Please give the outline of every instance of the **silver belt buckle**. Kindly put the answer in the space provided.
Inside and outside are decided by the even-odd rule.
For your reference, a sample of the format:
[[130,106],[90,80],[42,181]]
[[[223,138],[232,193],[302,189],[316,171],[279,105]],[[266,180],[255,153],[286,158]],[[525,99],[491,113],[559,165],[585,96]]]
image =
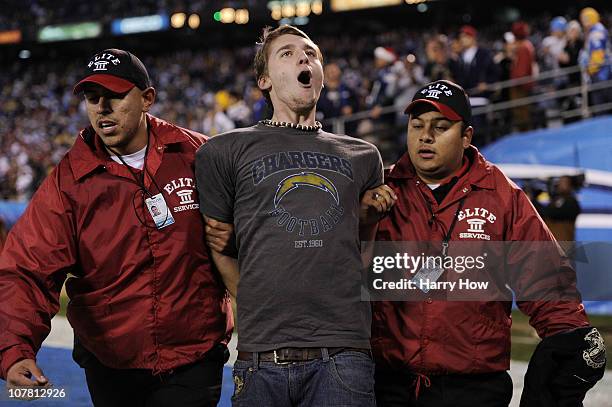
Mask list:
[[293,363],[291,361],[279,362],[278,359],[277,351],[275,349],[273,352],[274,359],[274,363],[280,365],[285,365]]

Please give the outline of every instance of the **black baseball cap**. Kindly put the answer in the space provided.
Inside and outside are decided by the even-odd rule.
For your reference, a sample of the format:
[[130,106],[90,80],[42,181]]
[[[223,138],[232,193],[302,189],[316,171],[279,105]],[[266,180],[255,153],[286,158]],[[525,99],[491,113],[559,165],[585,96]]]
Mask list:
[[456,121],[463,121],[469,125],[472,119],[471,108],[468,96],[463,88],[459,85],[453,82],[446,80],[439,80],[430,83],[424,86],[416,92],[411,102],[404,111],[407,115],[413,110],[415,106],[421,103],[426,103],[432,105],[449,120]]
[[85,68],[82,78],[74,87],[73,92],[76,94],[80,92],[86,83],[96,83],[116,93],[124,93],[130,90],[135,86],[142,90],[151,86],[151,82],[147,71],[143,63],[134,55],[128,51],[117,49],[107,49],[97,53],[91,57]]

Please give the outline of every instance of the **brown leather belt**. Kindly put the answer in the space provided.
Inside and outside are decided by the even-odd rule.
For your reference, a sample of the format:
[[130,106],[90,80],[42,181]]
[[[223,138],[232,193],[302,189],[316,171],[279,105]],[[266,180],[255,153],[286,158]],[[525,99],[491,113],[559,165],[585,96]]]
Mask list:
[[[263,362],[286,363],[315,360],[322,358],[322,348],[281,348],[276,350],[263,352],[258,352],[258,360]],[[337,347],[330,348],[327,348],[329,356],[333,356],[344,351],[353,351],[363,353],[371,357],[371,352],[369,349],[359,348]],[[248,361],[253,359],[253,352],[246,352],[240,351],[239,350],[237,360]]]

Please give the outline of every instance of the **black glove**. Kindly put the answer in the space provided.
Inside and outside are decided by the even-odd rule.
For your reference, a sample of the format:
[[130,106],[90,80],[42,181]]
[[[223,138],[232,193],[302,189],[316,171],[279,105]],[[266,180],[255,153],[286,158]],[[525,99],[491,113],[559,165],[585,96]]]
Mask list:
[[597,329],[592,327],[584,327],[545,338],[538,344],[530,361],[525,377],[520,407],[581,407],[587,391],[593,387],[603,376],[605,369],[606,361],[604,341]]

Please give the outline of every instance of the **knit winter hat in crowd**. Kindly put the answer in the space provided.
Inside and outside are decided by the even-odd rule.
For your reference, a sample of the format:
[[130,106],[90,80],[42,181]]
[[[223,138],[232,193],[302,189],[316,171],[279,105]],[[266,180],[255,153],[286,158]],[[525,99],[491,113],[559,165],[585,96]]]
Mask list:
[[567,27],[567,20],[562,16],[558,16],[553,19],[550,24],[550,31],[553,32],[565,32]]
[[377,58],[387,62],[391,63],[395,62],[398,58],[397,55],[392,48],[379,46],[375,48],[374,52],[374,56]]
[[515,36],[517,40],[521,40],[525,39],[529,36],[530,30],[529,26],[526,22],[522,21],[517,21],[512,24],[511,32],[515,35]]
[[600,17],[599,13],[593,8],[591,7],[587,7],[583,9],[582,10],[580,14],[580,20],[584,23],[586,23],[590,25],[594,25],[600,21]]
[[471,108],[468,96],[463,88],[459,85],[453,82],[446,80],[440,80],[427,84],[416,92],[411,102],[405,110],[405,114],[409,114],[418,104],[425,103],[429,104],[433,106],[448,119],[454,121],[463,121],[469,125],[472,119]]
[[73,92],[76,94],[83,90],[83,86],[87,83],[96,83],[116,93],[124,93],[129,91],[135,86],[142,90],[151,86],[150,78],[144,64],[134,55],[128,51],[117,49],[107,49],[97,53],[90,59],[85,68],[82,78],[74,87]]
[[469,25],[463,25],[460,29],[460,33],[468,35],[475,38],[476,36],[477,38],[477,31],[473,26]]

